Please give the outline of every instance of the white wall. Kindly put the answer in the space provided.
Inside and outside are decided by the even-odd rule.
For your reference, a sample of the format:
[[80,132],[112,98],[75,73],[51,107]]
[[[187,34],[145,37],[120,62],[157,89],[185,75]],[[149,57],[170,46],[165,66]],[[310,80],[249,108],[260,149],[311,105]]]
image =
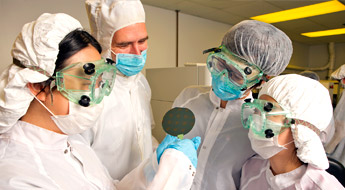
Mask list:
[[221,44],[222,38],[231,26],[229,25],[213,21],[185,14],[179,14],[179,56],[178,65],[179,67],[184,65],[184,63],[192,62],[202,63],[206,62],[207,54],[203,55],[202,52],[207,49],[217,47]]
[[176,35],[175,12],[155,7],[143,5],[146,13],[146,24],[148,32],[149,37],[148,44],[148,50],[147,63],[144,68],[175,67],[176,59]]
[[20,32],[23,25],[27,23],[37,19],[38,16],[45,12],[55,13],[59,12],[63,12],[68,14],[79,20],[83,26],[89,28],[88,23],[87,16],[85,10],[84,0],[19,0],[0,0],[0,16],[1,32],[0,39],[1,43],[0,48],[0,55],[1,59],[0,68],[1,73],[12,61],[11,55],[10,53],[13,43]]
[[[2,43],[0,47],[0,54],[2,62],[0,65],[0,73],[12,62],[10,51],[15,39],[21,30],[22,26],[26,23],[35,20],[40,15],[45,12],[55,13],[59,12],[63,12],[68,14],[79,20],[85,29],[89,31],[89,26],[84,4],[84,0],[29,0],[0,0],[0,22],[3,27],[1,32],[0,39]],[[176,12],[146,5],[144,5],[146,16],[146,22],[149,35],[149,39],[148,43],[149,47],[146,68],[171,67],[175,67],[176,63]],[[184,62],[205,62],[206,56],[201,54],[203,50],[211,47],[218,46],[221,42],[221,37],[228,29],[230,25],[220,23],[184,14],[179,14],[179,66],[183,66]]]

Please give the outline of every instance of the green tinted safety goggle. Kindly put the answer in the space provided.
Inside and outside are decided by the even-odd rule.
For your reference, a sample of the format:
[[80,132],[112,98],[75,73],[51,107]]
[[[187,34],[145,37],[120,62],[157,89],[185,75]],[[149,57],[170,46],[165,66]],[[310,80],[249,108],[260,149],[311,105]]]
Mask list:
[[213,76],[224,75],[226,76],[226,81],[230,87],[236,90],[245,90],[250,87],[254,85],[262,80],[264,74],[256,65],[249,62],[237,56],[231,52],[224,46],[221,46],[217,48],[212,48],[204,51],[203,53],[209,53],[207,60],[207,66],[209,70]]
[[72,64],[57,72],[55,79],[58,92],[59,91],[68,99],[73,102],[81,105],[86,107],[91,105],[98,104],[101,102],[104,96],[108,96],[111,92],[114,85],[116,73],[116,68],[114,62],[110,59],[101,59],[101,60],[90,62],[81,62]]
[[253,133],[257,135],[262,137],[269,138],[273,137],[274,135],[278,135],[282,132],[287,128],[291,126],[293,119],[290,118],[290,112],[285,110],[277,103],[270,102],[265,100],[256,99],[252,102],[242,104],[241,120],[244,127],[253,131]]

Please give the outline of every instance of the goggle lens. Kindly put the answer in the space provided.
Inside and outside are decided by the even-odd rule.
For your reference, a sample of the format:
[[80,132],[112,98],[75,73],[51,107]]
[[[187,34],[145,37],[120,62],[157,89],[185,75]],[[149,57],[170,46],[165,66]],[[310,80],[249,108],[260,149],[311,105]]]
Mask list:
[[287,117],[289,114],[289,112],[283,110],[279,104],[263,100],[257,100],[257,99],[252,102],[244,103],[242,106],[242,111],[241,118],[244,128],[252,130],[256,135],[263,137],[270,138],[271,136],[268,137],[267,132],[269,129],[271,134],[279,134],[284,130],[281,130],[283,126],[285,128],[290,126],[289,122],[284,123],[280,121],[288,121]]
[[84,103],[88,98],[89,104],[83,103],[82,107],[100,103],[105,95],[109,95],[110,94],[114,84],[116,75],[116,67],[112,63],[108,63],[103,59],[97,61],[93,62],[83,63],[76,63],[69,66],[56,73],[56,84],[60,92],[67,98],[72,102],[80,104],[80,100],[84,99]]

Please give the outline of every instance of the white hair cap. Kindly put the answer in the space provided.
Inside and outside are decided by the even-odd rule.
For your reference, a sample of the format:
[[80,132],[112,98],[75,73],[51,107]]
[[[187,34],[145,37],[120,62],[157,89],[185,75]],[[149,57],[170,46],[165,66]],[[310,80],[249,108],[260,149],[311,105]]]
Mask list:
[[62,13],[55,14],[43,13],[37,20],[24,25],[21,32],[16,39],[11,52],[14,62],[0,75],[0,133],[6,132],[9,128],[15,124],[19,118],[25,114],[33,98],[28,88],[26,87],[27,83],[37,83],[45,81],[54,74],[55,64],[59,50],[59,44],[66,35],[77,28],[82,28],[81,24],[77,20],[70,16]]
[[264,94],[268,95],[275,99],[283,108],[290,112],[293,119],[308,122],[317,128],[313,130],[305,124],[297,122],[291,126],[291,129],[297,151],[298,158],[305,163],[309,163],[318,168],[323,169],[327,169],[329,166],[328,160],[323,146],[321,141],[321,137],[314,131],[319,131],[321,136],[326,135],[325,132],[326,128],[333,122],[333,110],[328,90],[319,82],[310,78],[295,74],[284,75],[275,77],[263,85],[262,89],[260,90],[259,97]]
[[138,23],[145,23],[145,14],[143,6],[140,0],[86,0],[85,3],[91,29],[91,34],[98,40],[102,47],[103,51],[103,56],[110,58],[111,56],[110,50],[111,46],[112,39],[115,32],[127,26]]
[[341,80],[341,79],[345,78],[345,64],[341,66],[331,74],[331,77],[335,79]]
[[307,71],[303,71],[299,73],[299,74],[303,76],[308,77],[315,80],[320,81],[320,79],[319,75],[315,72],[306,70]]
[[267,75],[276,76],[283,72],[288,64],[290,60],[293,50],[292,43],[288,36],[283,32],[277,28],[270,24],[259,21],[253,20],[245,20],[230,28],[230,30],[225,34],[223,38],[222,43],[226,48],[235,54],[256,65]]

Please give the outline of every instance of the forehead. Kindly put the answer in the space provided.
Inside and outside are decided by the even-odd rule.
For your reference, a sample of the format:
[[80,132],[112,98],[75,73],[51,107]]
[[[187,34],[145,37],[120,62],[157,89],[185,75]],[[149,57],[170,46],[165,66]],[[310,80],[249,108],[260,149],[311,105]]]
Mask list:
[[273,104],[277,107],[275,108],[281,108],[282,110],[282,108],[276,100],[270,96],[266,94],[264,94],[259,97],[260,100],[264,100],[268,101],[272,103],[275,103]]
[[270,96],[266,94],[264,94],[260,96],[259,99],[269,101],[273,103],[278,103],[275,99]]
[[115,32],[112,41],[112,43],[133,42],[138,41],[142,39],[147,37],[147,32],[145,23],[136,23],[123,28]]
[[73,55],[65,61],[65,66],[67,66],[74,63],[80,62],[95,61],[101,59],[101,55],[100,54],[95,47],[94,47],[90,45],[81,50],[75,54]]

